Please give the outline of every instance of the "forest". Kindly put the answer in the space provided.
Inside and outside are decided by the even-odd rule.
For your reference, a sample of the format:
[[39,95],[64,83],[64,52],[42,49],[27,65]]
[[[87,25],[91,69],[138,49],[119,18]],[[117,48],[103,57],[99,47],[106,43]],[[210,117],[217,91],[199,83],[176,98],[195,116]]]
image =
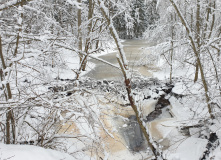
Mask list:
[[164,160],[221,160],[221,98],[221,0],[216,0],[0,0],[0,160]]

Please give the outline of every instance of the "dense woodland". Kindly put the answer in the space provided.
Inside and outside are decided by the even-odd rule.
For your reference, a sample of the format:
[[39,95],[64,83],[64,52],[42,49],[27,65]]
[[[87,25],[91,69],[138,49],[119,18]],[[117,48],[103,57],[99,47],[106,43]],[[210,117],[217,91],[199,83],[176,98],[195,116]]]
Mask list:
[[[200,159],[217,159],[221,157],[218,151],[221,147],[219,143],[221,136],[220,128],[221,100],[221,0],[215,0],[0,0],[0,7],[0,136],[0,143],[22,145],[33,145],[69,153],[75,159],[83,159],[88,156],[93,159],[108,159],[108,150],[105,146],[105,141],[101,138],[99,129],[103,131],[105,135],[115,140],[114,131],[105,124],[104,119],[110,108],[105,108],[105,103],[115,103],[111,96],[103,97],[109,91],[99,88],[95,90],[85,86],[89,83],[99,83],[84,76],[90,69],[87,65],[92,58],[105,64],[118,68],[122,74],[121,84],[117,88],[119,97],[123,97],[121,103],[132,109],[137,123],[140,128],[149,153],[149,159],[186,159],[182,157],[170,157],[168,150],[163,148],[160,142],[153,139],[147,126],[147,121],[139,105],[148,98],[145,87],[135,91],[132,85],[142,81],[142,77],[133,79],[131,69],[126,58],[122,40],[133,39],[149,41],[150,45],[146,47],[144,52],[151,51],[150,55],[146,54],[144,59],[137,61],[137,65],[148,66],[155,62],[161,69],[166,71],[168,77],[163,80],[156,80],[159,85],[166,84],[167,88],[166,95],[158,95],[157,99],[163,98],[168,103],[178,106],[176,111],[184,112],[178,116],[177,132],[184,134],[186,138],[196,138],[197,142],[206,141],[199,155]],[[117,60],[120,65],[116,66],[96,56],[109,48],[116,48],[118,52]],[[181,83],[186,89],[176,93],[176,88]],[[83,126],[87,128],[82,130],[78,129],[69,130],[74,125],[78,128]],[[71,68],[65,59],[75,64]],[[180,142],[173,151],[179,150]],[[154,81],[151,79],[145,79],[148,83]],[[104,80],[101,84],[109,84]],[[74,143],[69,143],[71,138]]]

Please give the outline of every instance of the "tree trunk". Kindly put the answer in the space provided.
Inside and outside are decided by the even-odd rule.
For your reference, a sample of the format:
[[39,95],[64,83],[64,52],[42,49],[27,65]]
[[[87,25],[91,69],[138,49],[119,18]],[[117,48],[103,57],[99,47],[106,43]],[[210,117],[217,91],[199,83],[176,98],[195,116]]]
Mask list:
[[195,72],[194,83],[198,80],[199,70],[199,66],[196,60],[195,68]]
[[[86,35],[89,35],[91,31],[92,27],[92,23],[93,9],[93,4],[92,0],[89,0],[89,4],[88,8],[89,6],[88,10],[89,8],[88,15],[88,22],[89,20],[88,29],[88,34]],[[89,36],[87,39],[86,37],[85,49],[85,53],[88,53],[89,50],[92,45],[91,44]],[[86,69],[87,63],[87,59],[84,59],[84,63],[81,64],[83,65],[82,70],[85,71]]]
[[132,95],[131,86],[131,82],[130,77],[129,79],[127,75],[128,67],[127,62],[123,48],[119,40],[119,36],[118,36],[116,31],[112,23],[112,21],[111,19],[106,12],[107,10],[105,6],[104,5],[103,1],[99,0],[98,1],[98,3],[102,12],[102,13],[106,20],[109,26],[109,29],[111,34],[114,39],[118,49],[120,55],[117,59],[124,77],[126,89],[127,90],[128,98],[130,102],[130,104],[135,113],[139,125],[140,125],[142,132],[143,132],[148,144],[156,159],[158,159],[158,157],[162,157],[161,153],[159,153],[159,151],[153,143],[154,143],[151,139],[148,133],[148,131],[144,125],[146,124],[142,122],[138,108],[135,103],[135,101]]
[[[82,38],[81,25],[82,21],[81,20],[81,9],[78,9],[77,13],[78,21],[78,50],[81,51],[82,51]],[[82,62],[83,56],[81,53],[79,53],[80,63]],[[78,0],[78,3],[81,3],[81,0]]]
[[173,20],[173,16],[171,13],[171,20],[172,24],[171,29],[171,40],[172,38],[171,42],[171,46],[170,59],[170,83],[172,83],[172,79],[173,67],[173,56],[174,52],[173,54],[174,50],[174,41],[173,43],[174,35],[174,27]]
[[[8,107],[6,115],[6,144],[10,144],[11,142],[11,132],[12,130],[13,140],[12,142],[15,143],[15,123],[12,109],[9,107]],[[6,67],[5,61],[4,59],[2,47],[2,43],[1,36],[0,37],[0,55],[2,66],[2,67],[5,71]],[[7,95],[5,92],[5,97],[7,102],[10,99],[12,99],[12,95],[10,85],[9,83],[6,83]],[[1,74],[1,78],[2,80],[4,76],[5,78],[4,72],[0,72],[3,74]],[[10,129],[11,127],[9,126],[12,126],[12,129]],[[7,74],[6,72],[5,74]],[[11,124],[10,122],[11,120]]]
[[[200,56],[200,29],[201,25],[200,18],[200,0],[197,0],[197,4],[196,19],[196,38],[197,40],[196,44],[199,56]],[[199,66],[197,62],[196,63],[196,68],[194,82],[195,83],[198,79],[199,70]]]

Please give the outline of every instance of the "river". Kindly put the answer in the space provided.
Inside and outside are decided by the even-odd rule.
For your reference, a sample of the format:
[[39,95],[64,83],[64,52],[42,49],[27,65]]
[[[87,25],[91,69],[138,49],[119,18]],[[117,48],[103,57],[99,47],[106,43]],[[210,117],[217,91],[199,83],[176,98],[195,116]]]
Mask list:
[[[123,159],[132,160],[139,159],[144,156],[148,156],[147,149],[147,145],[144,139],[137,137],[140,131],[136,127],[132,127],[130,122],[127,123],[122,119],[134,116],[134,112],[130,106],[126,107],[119,105],[122,102],[116,101],[114,104],[111,100],[104,104],[109,109],[103,113],[103,122],[108,129],[112,130],[117,129],[117,132],[114,132],[114,139],[111,137],[106,135],[105,131],[101,131],[100,137],[106,140],[102,141],[107,145],[107,150],[111,153],[109,157],[110,159],[119,160]],[[138,65],[137,63],[141,59],[149,54],[151,54],[150,51],[145,50],[145,48],[151,46],[147,41],[143,40],[126,40],[122,42],[126,57],[129,63],[129,67],[132,74],[130,75],[140,75],[145,78],[149,78],[153,77],[152,72],[156,71],[157,67],[153,64],[151,67],[149,66]],[[89,59],[89,62],[95,63],[95,68],[94,68],[83,76],[88,77],[97,80],[107,80],[122,81],[123,77],[121,70],[115,68],[100,61],[93,59]],[[147,124],[150,133],[156,141],[161,140],[161,144],[168,146],[167,138],[165,141],[162,140],[164,136],[158,127],[161,126],[161,122],[164,122],[172,120],[171,118],[161,117],[161,119],[151,122]],[[113,52],[103,55],[99,56],[99,58],[107,61],[115,65],[119,66],[116,57],[118,53],[117,48]],[[156,100],[150,100],[147,104],[142,104],[142,108],[144,112],[148,115],[152,110],[156,104]],[[138,149],[139,153],[129,152],[131,151],[127,149],[132,145],[136,147],[136,142],[143,143]],[[103,96],[110,98],[110,93],[106,93],[108,94]],[[132,136],[127,136],[128,134],[132,134]],[[122,116],[119,119],[118,115]]]
[[[151,77],[152,75],[145,66],[138,66],[137,63],[141,58],[145,56],[144,53],[144,48],[150,46],[150,45],[147,41],[143,40],[124,40],[126,41],[122,42],[124,51],[125,51],[126,57],[129,63],[129,66],[134,74],[140,74],[146,77]],[[93,69],[85,75],[85,76],[98,80],[104,80],[102,79],[111,80],[118,80],[122,79],[123,75],[122,75],[121,71],[102,62],[92,59],[88,60],[96,65],[94,69]],[[117,59],[116,58],[116,54],[118,54],[118,50],[98,57],[105,60],[113,64],[118,65]]]

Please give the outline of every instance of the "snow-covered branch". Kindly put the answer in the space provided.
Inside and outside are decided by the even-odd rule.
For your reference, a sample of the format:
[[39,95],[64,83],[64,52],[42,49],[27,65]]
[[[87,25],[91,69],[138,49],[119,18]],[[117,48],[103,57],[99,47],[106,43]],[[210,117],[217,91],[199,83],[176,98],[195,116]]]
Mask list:
[[0,11],[7,9],[12,7],[17,6],[21,4],[24,4],[33,0],[10,0],[10,1],[3,3],[5,4],[0,5]]

